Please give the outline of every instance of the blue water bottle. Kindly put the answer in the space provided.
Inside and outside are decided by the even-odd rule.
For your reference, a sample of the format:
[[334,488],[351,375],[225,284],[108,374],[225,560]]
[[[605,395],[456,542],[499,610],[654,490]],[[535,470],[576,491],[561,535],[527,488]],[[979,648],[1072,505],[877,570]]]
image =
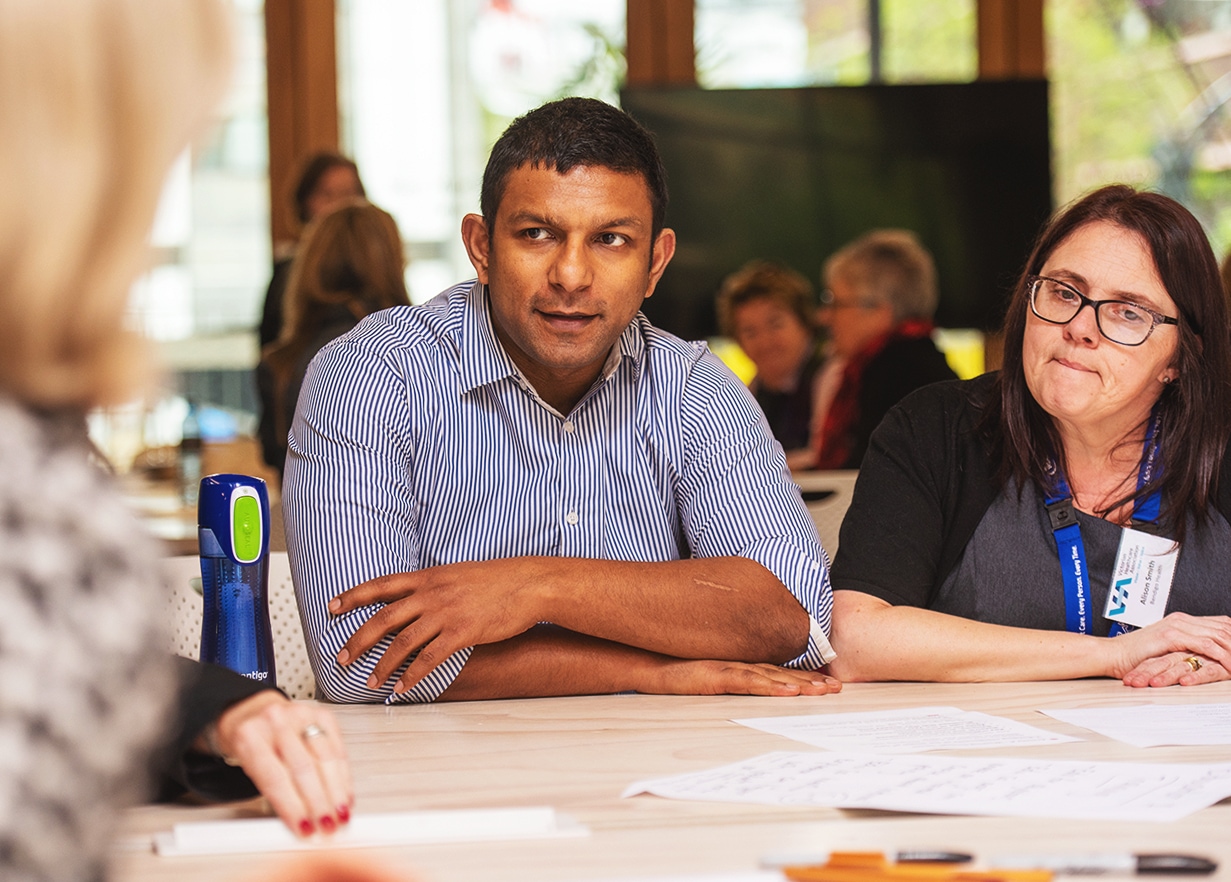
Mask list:
[[234,474],[216,474],[201,479],[198,503],[199,542],[204,602],[200,660],[221,664],[251,679],[276,686],[275,663],[268,607],[269,502],[265,482],[260,478]]

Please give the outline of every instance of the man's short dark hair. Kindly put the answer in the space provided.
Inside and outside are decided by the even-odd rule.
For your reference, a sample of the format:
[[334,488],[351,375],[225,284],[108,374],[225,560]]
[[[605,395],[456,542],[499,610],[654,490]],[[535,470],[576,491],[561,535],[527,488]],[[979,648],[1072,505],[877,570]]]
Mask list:
[[544,105],[513,121],[499,138],[492,150],[483,177],[480,202],[483,218],[490,235],[510,173],[523,166],[552,169],[563,175],[576,166],[605,168],[618,172],[640,174],[648,186],[652,210],[652,235],[655,240],[664,225],[668,198],[665,169],[651,133],[625,112],[599,100],[584,98],[564,98]]

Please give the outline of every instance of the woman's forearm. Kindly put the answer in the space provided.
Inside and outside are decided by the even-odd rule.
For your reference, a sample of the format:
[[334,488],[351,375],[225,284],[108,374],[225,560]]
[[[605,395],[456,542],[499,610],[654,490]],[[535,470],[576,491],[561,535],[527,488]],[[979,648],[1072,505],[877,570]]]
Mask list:
[[1106,639],[1064,632],[1019,628],[985,623],[920,608],[890,605],[869,595],[853,591],[835,591],[832,643],[839,657],[829,666],[834,675],[847,682],[888,680],[954,682],[1052,680],[1114,675],[1114,658]]

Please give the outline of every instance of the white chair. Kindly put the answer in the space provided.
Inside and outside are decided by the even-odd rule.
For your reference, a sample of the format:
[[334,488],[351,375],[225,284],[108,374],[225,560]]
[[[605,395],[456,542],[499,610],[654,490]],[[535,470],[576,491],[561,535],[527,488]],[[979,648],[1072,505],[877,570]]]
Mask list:
[[858,470],[797,472],[792,475],[800,489],[809,512],[815,524],[823,546],[832,560],[835,556],[838,546],[840,528],[850,501]]
[[[315,697],[316,685],[308,658],[286,552],[271,552],[269,558],[268,592],[270,616],[278,686],[293,699],[310,699]],[[164,558],[163,581],[172,629],[170,650],[176,654],[193,659],[199,658],[203,610],[200,565],[198,556]]]

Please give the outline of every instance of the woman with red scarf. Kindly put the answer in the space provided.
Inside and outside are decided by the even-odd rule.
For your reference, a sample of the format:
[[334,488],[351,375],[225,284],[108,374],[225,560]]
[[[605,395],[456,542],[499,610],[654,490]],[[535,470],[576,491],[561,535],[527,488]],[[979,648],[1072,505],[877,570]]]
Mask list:
[[905,230],[874,230],[848,244],[826,260],[821,276],[825,284],[819,318],[830,332],[829,356],[822,369],[814,415],[815,469],[858,469],[870,436],[888,410],[911,391],[930,383],[957,378],[931,340],[932,322],[938,299],[934,261],[913,233]]

